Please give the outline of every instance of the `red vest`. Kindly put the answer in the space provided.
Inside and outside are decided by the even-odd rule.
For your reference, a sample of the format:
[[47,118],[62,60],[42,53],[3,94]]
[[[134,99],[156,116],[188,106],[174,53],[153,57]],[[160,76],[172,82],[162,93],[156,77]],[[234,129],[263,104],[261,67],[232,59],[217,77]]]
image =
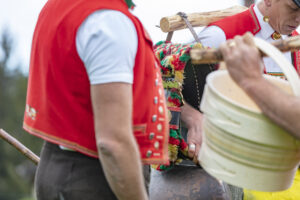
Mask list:
[[[214,23],[210,24],[210,26],[212,25],[217,26],[223,30],[225,34],[227,40],[233,38],[237,35],[242,35],[246,33],[246,32],[250,32],[254,35],[260,31],[261,29],[259,22],[253,8],[254,6],[255,5],[251,5],[251,7],[247,10],[235,15],[224,18]],[[293,63],[295,68],[299,75],[300,73],[300,53],[299,51],[295,51],[294,53],[293,51]],[[292,34],[293,36],[298,34],[295,30]]]
[[129,12],[124,0],[49,0],[41,11],[35,30],[32,46],[27,97],[23,127],[30,133],[51,142],[65,146],[92,157],[98,157],[96,145],[92,109],[90,95],[90,83],[83,63],[77,53],[75,40],[77,29],[90,13],[100,9],[110,9],[120,11],[129,17],[135,26],[138,36],[138,47],[134,69],[133,98],[133,124],[135,137],[139,145],[142,158],[145,164],[168,164],[167,144],[168,140],[168,127],[167,112],[159,67],[153,52],[151,40],[139,20]]

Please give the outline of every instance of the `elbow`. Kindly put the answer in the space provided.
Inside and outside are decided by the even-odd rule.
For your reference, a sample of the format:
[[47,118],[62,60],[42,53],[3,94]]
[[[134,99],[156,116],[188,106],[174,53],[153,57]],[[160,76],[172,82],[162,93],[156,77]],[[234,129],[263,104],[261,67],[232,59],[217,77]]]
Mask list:
[[103,156],[114,156],[118,150],[119,146],[116,142],[110,141],[97,141],[97,145],[98,153],[102,155]]
[[117,158],[120,156],[130,152],[132,153],[133,148],[135,144],[132,144],[128,142],[124,141],[105,140],[100,140],[102,141],[97,141],[97,144],[98,154],[102,156],[108,157],[112,157]]

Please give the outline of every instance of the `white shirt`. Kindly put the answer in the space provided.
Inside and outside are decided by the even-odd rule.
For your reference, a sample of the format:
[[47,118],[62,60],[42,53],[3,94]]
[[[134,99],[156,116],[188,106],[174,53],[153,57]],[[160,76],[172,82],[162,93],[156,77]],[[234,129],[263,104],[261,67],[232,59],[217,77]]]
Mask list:
[[[121,12],[113,10],[98,10],[88,16],[78,29],[76,36],[76,46],[77,52],[84,64],[91,84],[100,84],[114,82],[123,82],[133,84],[133,69],[135,62],[135,58],[137,50],[138,41],[137,34],[135,27],[131,20]],[[60,149],[72,151],[73,150],[63,146],[64,145],[59,145]]]
[[[206,46],[214,48],[218,48],[222,43],[226,41],[226,37],[224,31],[220,28],[217,26],[210,26],[203,29],[199,34],[198,32],[198,36],[201,42],[204,46]],[[272,33],[274,33],[274,29],[267,23],[263,21],[263,17],[256,4],[254,7],[254,11],[256,15],[260,25],[261,29],[255,36],[255,37],[260,38],[265,40],[266,41],[271,42],[275,41],[271,38]],[[276,63],[270,58],[266,57],[267,58],[263,58],[264,63],[266,67],[266,71],[269,73],[281,73],[282,71]],[[285,54],[284,52],[285,57],[291,62],[291,54],[290,52],[286,52]],[[282,39],[284,39],[288,37],[287,35],[282,35]],[[193,39],[189,41],[193,42]]]
[[135,58],[137,50],[138,42],[137,32],[133,23],[128,17],[119,11],[111,10],[98,10],[88,16],[78,29],[76,36],[76,46],[78,54],[85,66],[91,84],[100,84],[112,82],[118,82],[133,83],[133,69],[135,62]]

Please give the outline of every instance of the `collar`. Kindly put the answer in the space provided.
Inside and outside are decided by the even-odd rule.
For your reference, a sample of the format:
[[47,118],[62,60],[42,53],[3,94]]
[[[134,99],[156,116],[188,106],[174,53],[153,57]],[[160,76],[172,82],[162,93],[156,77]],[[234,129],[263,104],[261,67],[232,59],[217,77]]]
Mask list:
[[[258,20],[261,28],[261,34],[263,38],[261,38],[267,40],[271,38],[271,35],[276,31],[268,24],[270,23],[265,22],[263,19],[264,16],[262,14],[258,8],[256,4],[253,8],[253,9]],[[288,37],[287,35],[281,35],[282,37],[282,39],[284,39]]]
[[262,14],[259,10],[256,4],[253,8],[254,11],[256,15],[258,20],[261,27],[261,32],[263,39],[267,40],[267,39],[271,37],[271,36],[274,32],[275,30],[268,24],[270,23],[265,22],[263,19],[264,16]]

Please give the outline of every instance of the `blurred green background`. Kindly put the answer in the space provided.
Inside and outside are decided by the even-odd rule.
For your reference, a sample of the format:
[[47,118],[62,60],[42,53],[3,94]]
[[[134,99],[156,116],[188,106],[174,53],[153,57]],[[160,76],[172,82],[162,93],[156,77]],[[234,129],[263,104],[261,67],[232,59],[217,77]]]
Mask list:
[[[18,63],[16,62],[11,62],[15,42],[12,37],[8,29],[5,29],[0,35],[0,127],[9,133],[38,155],[41,149],[42,141],[39,139],[26,133],[22,128],[22,123],[25,105],[27,81],[27,75],[25,75],[21,72],[22,62],[16,66],[9,66],[10,63]],[[33,183],[36,166],[13,147],[1,139],[0,140],[0,200],[33,200]]]

